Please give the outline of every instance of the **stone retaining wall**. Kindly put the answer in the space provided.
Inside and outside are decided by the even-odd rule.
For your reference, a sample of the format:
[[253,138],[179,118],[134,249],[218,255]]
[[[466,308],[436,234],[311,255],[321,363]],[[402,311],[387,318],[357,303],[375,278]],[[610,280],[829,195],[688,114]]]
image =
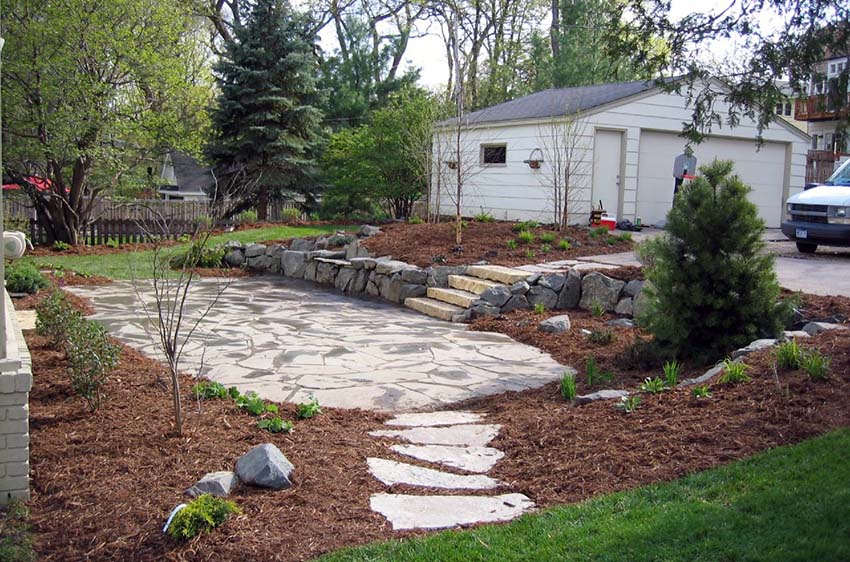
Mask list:
[[25,500],[29,498],[29,451],[28,398],[33,379],[31,358],[16,318],[14,308],[9,297],[5,295],[7,316],[7,359],[0,361],[0,504],[5,504],[12,500]]
[[[344,293],[365,294],[401,304],[408,298],[426,296],[428,287],[448,287],[448,276],[466,274],[466,266],[432,266],[425,269],[386,257],[371,257],[366,249],[360,245],[360,239],[376,233],[377,228],[363,226],[356,236],[339,234],[314,240],[294,239],[288,247],[281,244],[256,244],[244,245],[238,242],[229,242],[224,262],[233,267],[243,266],[256,271],[278,274],[334,287]],[[487,289],[470,309],[458,315],[452,321],[465,322],[480,316],[493,316],[519,309],[530,309],[540,303],[546,309],[593,309],[596,305],[622,316],[638,315],[645,304],[645,295],[641,295],[642,281],[623,282],[596,272],[583,273],[575,268],[564,274],[529,274],[529,278],[513,285]]]

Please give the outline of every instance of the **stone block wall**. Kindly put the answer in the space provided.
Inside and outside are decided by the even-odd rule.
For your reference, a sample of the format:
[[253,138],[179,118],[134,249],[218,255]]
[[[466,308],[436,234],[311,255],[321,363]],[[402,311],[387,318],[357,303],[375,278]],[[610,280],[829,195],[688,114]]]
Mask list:
[[25,500],[29,498],[29,414],[28,399],[33,380],[32,373],[32,361],[20,328],[16,319],[14,309],[7,295],[7,360],[0,360],[0,406],[0,504],[6,504],[13,500]]

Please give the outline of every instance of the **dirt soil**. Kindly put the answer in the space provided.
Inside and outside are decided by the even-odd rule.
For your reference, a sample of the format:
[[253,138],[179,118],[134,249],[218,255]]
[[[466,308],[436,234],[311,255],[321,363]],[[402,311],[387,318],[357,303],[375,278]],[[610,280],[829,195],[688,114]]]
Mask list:
[[[393,224],[381,226],[381,233],[365,240],[363,244],[373,255],[382,256],[390,255],[395,259],[423,267],[431,265],[453,265],[470,264],[484,260],[494,264],[510,266],[556,261],[594,255],[624,252],[633,249],[633,242],[623,240],[611,245],[603,240],[595,240],[589,237],[590,230],[582,227],[571,227],[561,233],[545,228],[532,229],[536,240],[528,245],[519,244],[515,250],[507,249],[508,240],[515,240],[517,235],[511,230],[515,223],[503,222],[486,223],[470,222],[463,232],[463,243],[460,250],[456,251],[454,223],[427,224]],[[544,253],[541,248],[540,236],[548,231],[556,235],[549,251]],[[557,249],[558,240],[568,237],[577,242],[567,251]],[[535,252],[534,257],[527,257],[528,250]]]
[[[376,456],[411,461],[389,453],[386,442],[366,435],[386,419],[368,411],[327,409],[317,419],[297,421],[294,405],[281,404],[281,417],[295,421],[295,433],[274,436],[256,428],[254,419],[227,401],[185,402],[186,419],[183,437],[174,435],[170,396],[160,364],[125,346],[119,366],[106,384],[108,397],[99,411],[90,414],[70,390],[64,354],[47,347],[45,339],[26,333],[33,359],[35,385],[30,396],[32,492],[30,516],[40,560],[187,560],[302,561],[343,546],[418,534],[393,532],[382,517],[369,511],[369,495],[388,490],[367,473],[365,457]],[[804,347],[815,346],[832,357],[831,376],[825,381],[811,381],[801,372],[781,372],[775,378],[769,350],[749,356],[751,382],[734,386],[712,385],[712,398],[695,400],[686,388],[643,398],[640,408],[629,415],[616,411],[611,402],[575,407],[563,402],[554,384],[521,393],[507,393],[458,405],[487,413],[490,420],[504,426],[494,445],[507,453],[492,473],[509,486],[489,492],[520,491],[542,506],[579,501],[594,495],[670,479],[732,461],[776,445],[792,443],[850,423],[850,329],[803,340]],[[182,545],[160,533],[170,509],[186,499],[182,492],[206,472],[231,469],[237,457],[262,441],[275,443],[296,466],[293,489],[275,492],[239,488],[231,495],[244,512],[213,532]],[[573,313],[574,328],[598,326],[601,320]],[[582,364],[580,351],[566,351],[556,359]],[[635,373],[617,381],[626,384],[660,373]],[[837,312],[850,312],[850,299],[843,299]],[[186,394],[193,381],[185,376],[181,383]],[[578,344],[571,339],[558,342],[563,349]],[[514,323],[531,321],[531,317],[513,316]],[[395,486],[391,492],[415,491]]]

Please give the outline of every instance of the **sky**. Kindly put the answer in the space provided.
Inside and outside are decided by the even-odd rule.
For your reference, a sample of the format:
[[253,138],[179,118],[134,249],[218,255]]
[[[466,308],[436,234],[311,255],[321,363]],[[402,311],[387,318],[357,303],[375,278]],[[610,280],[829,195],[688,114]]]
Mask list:
[[[445,84],[448,78],[448,68],[445,50],[438,26],[434,24],[430,30],[421,30],[425,35],[411,40],[405,55],[405,68],[420,68],[420,85],[433,90]],[[729,2],[718,3],[718,0],[671,0],[671,16],[677,19],[694,12],[715,12],[725,8]],[[717,41],[703,47],[701,56],[721,57],[733,54],[737,47],[733,39]],[[330,51],[336,48],[336,41],[332,26],[327,26],[320,35],[322,47]],[[764,13],[760,19],[761,26],[768,28],[775,26],[778,20],[776,14]]]

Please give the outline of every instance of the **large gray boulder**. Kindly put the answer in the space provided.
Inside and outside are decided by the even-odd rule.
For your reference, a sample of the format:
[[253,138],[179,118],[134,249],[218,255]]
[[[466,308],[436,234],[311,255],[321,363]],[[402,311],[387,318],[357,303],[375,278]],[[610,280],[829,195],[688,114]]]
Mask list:
[[369,257],[369,251],[365,247],[361,246],[359,240],[355,239],[348,244],[346,250],[346,254],[345,258],[348,260],[359,258]]
[[379,227],[372,226],[363,224],[358,230],[357,235],[361,237],[370,237],[380,233],[381,231]]
[[525,281],[520,281],[513,284],[510,289],[511,293],[514,294],[525,295],[530,289],[530,285]]
[[307,253],[307,257],[312,260],[317,258],[343,260],[345,257],[345,251],[341,250],[315,250]]
[[336,289],[345,292],[349,291],[351,283],[357,274],[357,270],[350,267],[341,267],[336,277],[334,283]]
[[562,315],[554,316],[540,322],[538,326],[539,330],[549,333],[558,334],[563,333],[570,330],[571,324],[569,316],[565,314]]
[[526,296],[517,294],[512,296],[505,305],[501,309],[502,313],[506,313],[515,310],[522,310],[531,308],[528,300]]
[[648,310],[650,302],[650,298],[647,289],[651,289],[654,287],[650,281],[645,281],[642,286],[641,289],[634,298],[633,305],[633,311],[632,313],[633,317],[639,320],[645,315]]
[[541,285],[536,285],[531,287],[526,296],[529,304],[533,307],[541,303],[545,309],[553,309],[556,307],[558,300],[558,294],[553,290]]
[[206,474],[194,485],[184,492],[191,497],[197,497],[203,494],[209,494],[220,497],[227,497],[234,486],[235,487],[238,482],[236,474],[230,471],[219,471]]
[[502,307],[508,302],[512,295],[510,288],[504,285],[498,285],[485,289],[480,295],[481,299],[490,305],[497,307]]
[[634,308],[634,302],[633,298],[629,297],[624,298],[620,299],[615,308],[615,313],[619,315],[626,316],[632,316]]
[[316,275],[316,282],[322,284],[333,284],[337,273],[337,267],[330,263],[319,262]]
[[621,390],[605,389],[607,390],[601,390],[590,394],[577,396],[574,402],[578,405],[582,405],[601,400],[611,400],[618,399],[629,396],[629,391]]
[[236,474],[240,481],[248,485],[274,489],[284,489],[292,486],[290,478],[294,467],[280,450],[273,444],[267,443],[256,446],[239,458],[236,464]]
[[307,263],[304,275],[304,279],[308,281],[315,282],[317,277],[318,265],[319,262],[312,261]]
[[810,322],[803,326],[802,331],[807,333],[812,336],[813,336],[825,331],[836,330],[847,330],[846,326],[840,324],[824,322],[818,322]]
[[409,269],[418,269],[402,261],[394,260],[383,260],[376,263],[375,269],[378,273],[387,275],[397,273]]
[[281,259],[283,271],[284,275],[288,277],[303,278],[306,270],[307,262],[306,252],[287,250],[283,252]]
[[291,241],[290,245],[290,249],[296,251],[301,251],[308,252],[313,250],[315,245],[314,241],[306,239],[300,238],[296,238]]
[[420,285],[425,285],[427,281],[428,273],[425,271],[418,268],[414,268],[410,269],[406,269],[401,272],[401,276],[402,280],[406,283]]
[[264,254],[259,256],[249,257],[246,258],[246,265],[248,268],[260,271],[267,271],[271,269],[272,261],[271,257]]
[[470,310],[470,318],[491,317],[496,317],[501,314],[501,310],[499,307],[490,305],[489,304],[481,303],[473,306]]
[[260,244],[252,244],[246,247],[245,254],[245,258],[252,258],[265,255],[266,251],[266,245]]
[[369,272],[365,270],[361,269],[357,270],[357,274],[350,287],[350,292],[355,293],[361,293],[365,292],[369,277]]
[[427,285],[430,287],[435,287],[446,288],[448,285],[448,275],[464,275],[466,272],[466,266],[434,266],[428,271]]
[[566,275],[554,273],[552,274],[543,275],[538,281],[538,285],[550,289],[556,293],[560,292],[566,281]]
[[427,289],[424,285],[407,283],[402,285],[399,295],[399,302],[403,303],[408,298],[424,297],[427,293]]
[[777,345],[778,341],[772,338],[766,338],[764,339],[758,339],[753,341],[745,347],[735,350],[730,355],[732,359],[737,359],[741,357],[744,357],[756,351],[769,348]]
[[348,245],[350,243],[355,240],[355,236],[351,235],[338,233],[333,235],[328,238],[328,248],[341,248]]
[[631,280],[625,285],[624,290],[624,295],[631,297],[635,297],[641,290],[643,286],[644,282],[643,280]]
[[580,272],[571,268],[566,277],[565,282],[560,292],[556,308],[559,309],[573,309],[577,307],[581,297],[582,285],[582,280]]
[[610,312],[614,311],[626,282],[619,280],[613,279],[598,272],[592,272],[585,275],[582,279],[581,290],[582,294],[579,303],[579,307],[586,310],[592,310],[597,302],[606,311]]
[[392,276],[387,275],[383,277],[380,286],[380,296],[383,298],[392,302],[399,303],[401,298],[401,293],[404,283],[398,275]]
[[233,248],[226,253],[224,257],[224,262],[227,266],[235,268],[241,267],[245,264],[245,260],[244,251],[240,248]]

